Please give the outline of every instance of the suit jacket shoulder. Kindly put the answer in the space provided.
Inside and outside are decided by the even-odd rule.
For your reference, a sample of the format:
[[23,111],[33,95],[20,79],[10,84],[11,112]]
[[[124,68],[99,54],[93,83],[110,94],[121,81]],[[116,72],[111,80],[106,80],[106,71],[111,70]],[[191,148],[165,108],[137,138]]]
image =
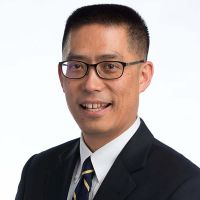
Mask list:
[[20,183],[18,187],[18,191],[16,196],[16,200],[29,200],[60,199],[64,199],[66,195],[69,185],[75,164],[79,155],[79,139],[76,139],[60,145],[47,150],[33,156],[28,160],[23,169]]

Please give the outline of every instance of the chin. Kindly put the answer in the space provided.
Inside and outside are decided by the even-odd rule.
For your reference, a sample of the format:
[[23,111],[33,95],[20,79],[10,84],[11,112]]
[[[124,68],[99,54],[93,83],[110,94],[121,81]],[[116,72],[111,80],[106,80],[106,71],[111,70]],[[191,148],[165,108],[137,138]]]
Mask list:
[[103,137],[101,136],[106,136],[107,134],[111,132],[112,131],[108,131],[110,130],[104,126],[101,126],[99,127],[95,125],[95,126],[84,127],[80,127],[83,133],[84,133],[89,136],[94,136],[99,137],[99,136]]
[[85,128],[86,129],[82,129],[82,132],[86,134],[86,135],[95,136],[100,136],[101,134],[101,136],[105,134],[106,133],[105,130],[100,129],[96,128],[92,128],[90,127],[89,129]]

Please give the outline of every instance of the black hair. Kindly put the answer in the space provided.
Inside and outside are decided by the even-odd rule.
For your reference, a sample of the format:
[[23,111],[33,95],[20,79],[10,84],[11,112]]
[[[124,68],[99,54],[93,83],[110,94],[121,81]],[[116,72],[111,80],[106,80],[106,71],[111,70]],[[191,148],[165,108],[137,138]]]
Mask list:
[[92,5],[81,7],[76,10],[71,14],[67,20],[64,32],[62,44],[62,48],[63,50],[69,33],[73,29],[80,28],[81,26],[96,23],[104,25],[125,25],[130,40],[133,48],[136,52],[144,54],[144,58],[146,58],[148,53],[149,47],[149,34],[148,29],[145,22],[139,14],[133,9],[129,7],[123,5],[113,4],[95,4],[97,5]]

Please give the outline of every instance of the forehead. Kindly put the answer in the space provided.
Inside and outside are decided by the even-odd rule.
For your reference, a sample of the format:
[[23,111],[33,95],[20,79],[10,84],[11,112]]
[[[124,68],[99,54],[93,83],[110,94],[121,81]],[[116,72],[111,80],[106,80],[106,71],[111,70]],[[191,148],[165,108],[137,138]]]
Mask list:
[[90,24],[88,25],[84,25],[78,28],[76,28],[70,31],[67,38],[64,49],[63,50],[63,55],[66,56],[70,54],[84,54],[88,55],[97,54],[110,54],[111,52],[115,52],[116,54],[120,54],[125,51],[129,51],[128,37],[127,30],[125,26],[119,25],[110,25],[94,24]]
[[[100,33],[103,32],[103,34],[109,33],[111,31],[118,31],[123,32],[125,37],[126,37],[129,35],[127,34],[128,30],[128,26],[125,24],[107,24],[93,23],[89,23],[91,24],[86,24],[74,27],[72,27],[68,34],[68,37],[66,39],[67,42],[69,39],[69,38],[74,37],[78,34],[86,33],[88,34],[84,36],[91,36],[92,33],[93,32],[97,33],[98,30]],[[95,35],[98,36],[99,36],[99,34]],[[90,32],[91,30],[92,32]]]

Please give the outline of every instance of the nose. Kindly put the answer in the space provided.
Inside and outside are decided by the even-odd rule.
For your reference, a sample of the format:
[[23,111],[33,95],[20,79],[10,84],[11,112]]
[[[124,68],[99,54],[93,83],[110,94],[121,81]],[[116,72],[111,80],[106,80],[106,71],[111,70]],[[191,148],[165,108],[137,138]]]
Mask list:
[[89,67],[88,72],[85,76],[84,79],[83,85],[82,85],[84,90],[91,93],[92,92],[96,92],[94,91],[99,92],[97,91],[101,92],[104,87],[104,80],[98,76],[95,70],[95,68],[91,67]]

